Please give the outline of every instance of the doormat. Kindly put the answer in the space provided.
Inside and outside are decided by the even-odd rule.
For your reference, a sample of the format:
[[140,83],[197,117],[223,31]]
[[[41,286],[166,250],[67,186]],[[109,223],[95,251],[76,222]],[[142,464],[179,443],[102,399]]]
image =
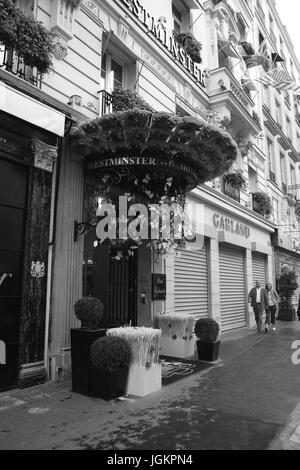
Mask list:
[[190,360],[179,358],[161,357],[162,361],[162,385],[169,385],[169,384],[182,379],[190,375],[197,373],[213,366],[213,364],[194,360]]

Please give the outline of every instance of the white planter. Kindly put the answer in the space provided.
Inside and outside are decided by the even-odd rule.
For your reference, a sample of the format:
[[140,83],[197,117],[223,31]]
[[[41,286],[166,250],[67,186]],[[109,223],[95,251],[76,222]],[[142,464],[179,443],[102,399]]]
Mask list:
[[162,336],[161,339],[160,354],[166,356],[181,358],[186,358],[194,356],[195,348],[195,339],[194,337],[190,339],[188,338],[185,340],[181,338],[174,339],[169,336]]
[[149,368],[133,365],[130,366],[126,391],[127,394],[136,396],[143,397],[161,389],[162,383],[162,368],[161,364],[152,364]]

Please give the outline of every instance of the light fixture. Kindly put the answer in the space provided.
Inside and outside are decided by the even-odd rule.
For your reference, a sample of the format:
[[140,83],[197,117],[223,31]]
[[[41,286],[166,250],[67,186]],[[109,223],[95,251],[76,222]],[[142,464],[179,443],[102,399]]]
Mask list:
[[72,95],[72,97],[71,95],[67,104],[73,107],[76,106],[82,107],[82,97],[79,95]]

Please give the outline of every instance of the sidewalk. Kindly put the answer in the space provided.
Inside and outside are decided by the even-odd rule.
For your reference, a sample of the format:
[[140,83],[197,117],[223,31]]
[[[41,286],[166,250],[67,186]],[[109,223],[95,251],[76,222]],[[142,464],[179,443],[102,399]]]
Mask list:
[[278,331],[267,334],[257,334],[255,328],[222,335],[220,361],[213,367],[166,386],[159,391],[145,398],[106,402],[100,399],[83,396],[70,392],[70,383],[57,384],[47,383],[33,388],[8,392],[0,394],[0,449],[51,449],[148,450],[171,449],[185,450],[206,449],[300,449],[300,365],[293,365],[291,358],[293,341],[300,340],[300,322],[284,323],[278,322]]

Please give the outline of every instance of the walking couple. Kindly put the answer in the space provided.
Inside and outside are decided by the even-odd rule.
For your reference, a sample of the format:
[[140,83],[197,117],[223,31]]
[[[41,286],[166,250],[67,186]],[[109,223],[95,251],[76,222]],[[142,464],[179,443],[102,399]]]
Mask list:
[[266,312],[265,329],[266,333],[267,333],[272,323],[272,330],[275,331],[276,329],[275,322],[276,324],[276,315],[279,297],[276,291],[272,287],[270,283],[267,284],[265,289],[261,287],[260,282],[256,280],[256,286],[251,290],[249,294],[248,299],[253,309],[257,326],[258,332],[262,331],[263,317],[264,309]]

